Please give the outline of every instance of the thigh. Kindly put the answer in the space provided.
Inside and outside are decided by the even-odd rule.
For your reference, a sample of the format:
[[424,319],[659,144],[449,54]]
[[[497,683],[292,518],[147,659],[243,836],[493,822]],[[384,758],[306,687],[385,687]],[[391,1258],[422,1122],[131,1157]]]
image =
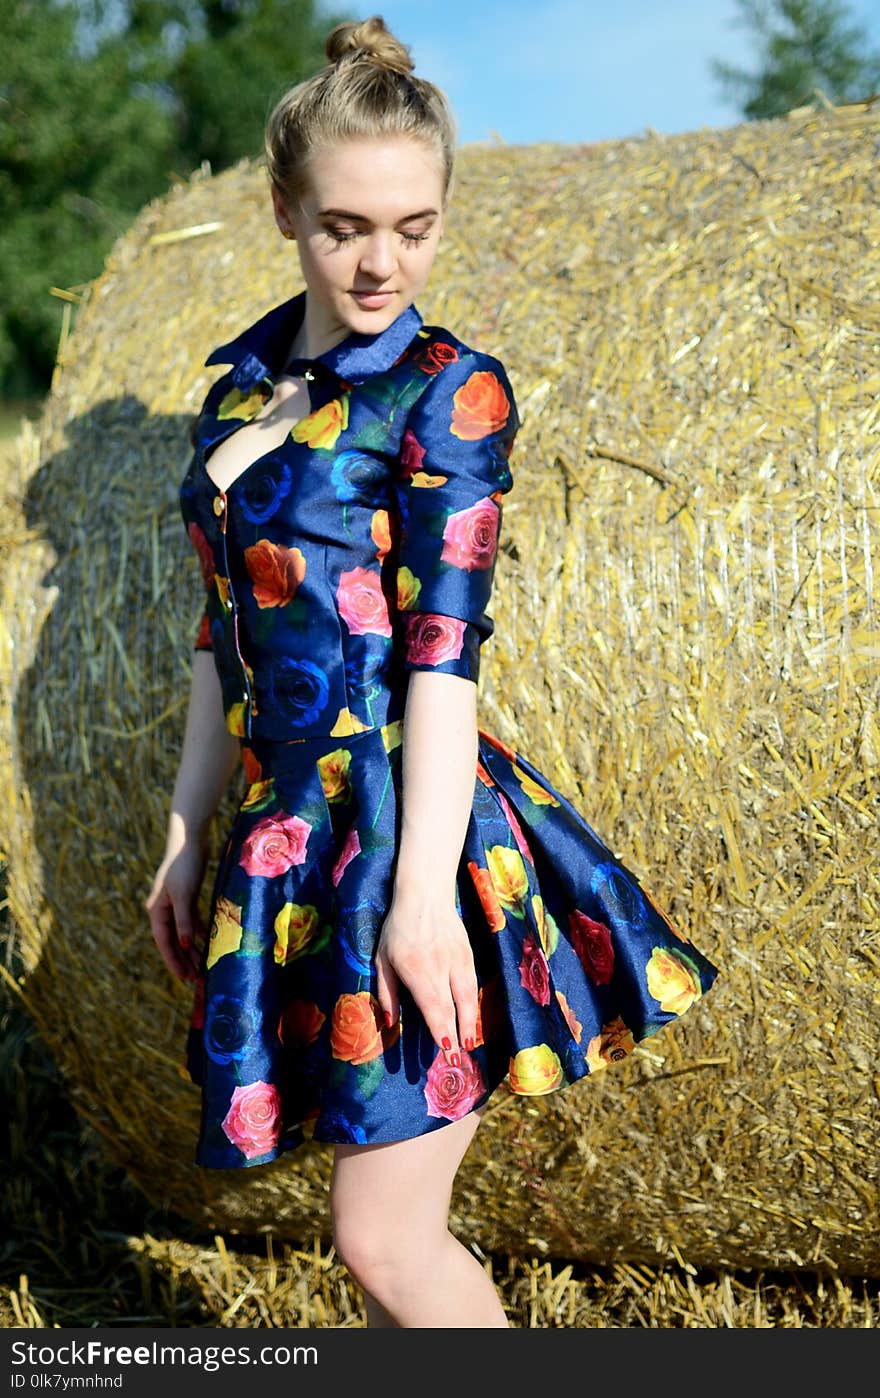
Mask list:
[[453,1182],[458,1168],[474,1136],[483,1111],[482,1107],[468,1113],[458,1121],[411,1139],[372,1145],[339,1145],[335,1147],[330,1186],[330,1208],[335,1217],[364,1212],[378,1229],[399,1227],[405,1219],[409,1229],[417,1219],[423,1227],[446,1229]]

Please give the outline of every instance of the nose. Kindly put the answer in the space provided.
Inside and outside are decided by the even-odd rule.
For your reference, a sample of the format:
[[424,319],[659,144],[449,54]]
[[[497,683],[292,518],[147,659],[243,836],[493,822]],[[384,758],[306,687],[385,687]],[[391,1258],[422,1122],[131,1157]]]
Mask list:
[[393,276],[397,263],[393,240],[395,234],[385,230],[375,230],[363,241],[360,262],[361,270],[375,281],[382,282]]

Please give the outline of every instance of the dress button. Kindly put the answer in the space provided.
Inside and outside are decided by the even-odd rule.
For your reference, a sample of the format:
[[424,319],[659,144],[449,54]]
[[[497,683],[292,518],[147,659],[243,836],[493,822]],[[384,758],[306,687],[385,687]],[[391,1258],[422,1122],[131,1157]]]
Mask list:
[[223,512],[225,507],[224,500],[222,495],[216,495],[213,501],[213,507],[215,515],[220,516]]

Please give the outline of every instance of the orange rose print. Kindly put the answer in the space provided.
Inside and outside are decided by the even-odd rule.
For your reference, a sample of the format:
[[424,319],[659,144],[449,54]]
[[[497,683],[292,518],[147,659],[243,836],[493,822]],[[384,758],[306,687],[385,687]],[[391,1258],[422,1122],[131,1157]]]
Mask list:
[[503,427],[509,417],[510,405],[504,389],[495,374],[490,371],[477,371],[454,393],[451,433],[462,440],[478,440]]
[[600,1033],[590,1040],[585,1056],[591,1073],[605,1068],[608,1063],[621,1060],[634,1050],[635,1046],[631,1031],[619,1015],[602,1027]]
[[384,1022],[384,1016],[377,999],[369,991],[359,991],[355,993],[344,992],[337,999],[332,1013],[331,1050],[334,1057],[358,1065],[376,1059],[383,1051],[383,1040],[381,1027]]
[[491,932],[499,932],[506,924],[506,918],[488,869],[480,867],[473,861],[469,861],[467,865]]
[[578,1021],[565,996],[561,991],[557,990],[555,994],[561,1010],[571,1033],[577,1043],[581,1041],[583,1025]]
[[248,573],[253,583],[253,596],[260,608],[283,606],[292,600],[306,575],[306,560],[300,549],[278,545],[267,539],[262,539],[244,550],[245,561]]

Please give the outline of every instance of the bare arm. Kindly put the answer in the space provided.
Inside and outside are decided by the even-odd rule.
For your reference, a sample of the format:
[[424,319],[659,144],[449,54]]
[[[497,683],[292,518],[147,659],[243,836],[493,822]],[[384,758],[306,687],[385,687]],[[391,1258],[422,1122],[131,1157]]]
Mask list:
[[169,839],[179,843],[181,839],[204,843],[209,825],[230,780],[240,762],[240,743],[228,730],[223,709],[220,684],[212,651],[200,650],[194,652],[190,696],[183,742],[169,818]]
[[469,938],[455,907],[455,880],[473,800],[477,756],[476,683],[460,676],[441,672],[414,671],[410,676],[404,722],[403,761],[403,822],[393,898],[377,950],[379,1003],[392,1022],[399,1015],[398,975],[413,995],[434,1038],[455,1064],[459,1041],[472,1048],[476,1032],[477,984]]
[[182,749],[170,808],[165,851],[145,905],[149,915],[152,935],[168,968],[181,979],[194,979],[198,968],[197,940],[205,934],[198,915],[198,897],[207,862],[209,825],[240,759],[240,742],[226,727],[219,680],[213,655],[208,649],[194,652],[190,694]]

